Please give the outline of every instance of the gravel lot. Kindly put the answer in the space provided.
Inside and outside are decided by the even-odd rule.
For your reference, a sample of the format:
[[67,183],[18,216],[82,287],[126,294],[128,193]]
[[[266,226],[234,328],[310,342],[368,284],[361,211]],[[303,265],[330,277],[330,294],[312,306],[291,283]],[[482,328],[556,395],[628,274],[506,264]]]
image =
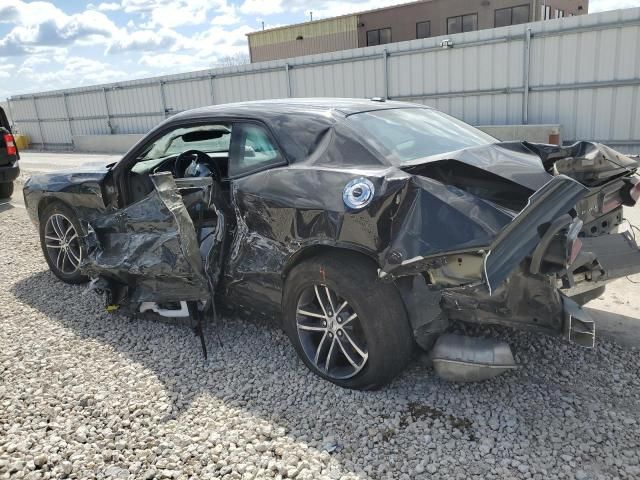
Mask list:
[[[333,478],[476,478],[480,479],[527,478],[640,478],[640,350],[600,338],[594,350],[583,350],[562,340],[496,329],[490,332],[510,342],[522,368],[481,384],[451,385],[434,377],[431,370],[417,362],[396,382],[382,391],[365,393],[346,391],[315,378],[299,361],[284,334],[266,322],[226,318],[219,327],[222,347],[211,337],[209,362],[203,361],[197,337],[186,327],[107,314],[95,294],[58,282],[46,269],[34,228],[23,209],[0,207],[0,303],[2,310],[0,333],[0,478]],[[637,306],[629,305],[625,313],[638,319]],[[630,301],[604,297],[603,305]]]

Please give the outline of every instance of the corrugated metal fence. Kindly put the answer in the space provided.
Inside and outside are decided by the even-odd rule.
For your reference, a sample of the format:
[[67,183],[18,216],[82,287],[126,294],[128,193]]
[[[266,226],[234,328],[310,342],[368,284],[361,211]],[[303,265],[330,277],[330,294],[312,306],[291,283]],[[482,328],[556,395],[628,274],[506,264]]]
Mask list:
[[[72,148],[74,135],[144,133],[165,118],[180,111],[204,105],[269,98],[324,96],[347,97],[385,97],[428,104],[477,125],[558,123],[563,125],[565,141],[592,139],[602,141],[625,151],[640,153],[640,8],[636,8],[386,45],[213,70],[13,97],[9,99],[9,111],[18,129],[29,135],[33,144],[46,148]],[[451,48],[442,48],[441,43],[446,37],[452,42]]]

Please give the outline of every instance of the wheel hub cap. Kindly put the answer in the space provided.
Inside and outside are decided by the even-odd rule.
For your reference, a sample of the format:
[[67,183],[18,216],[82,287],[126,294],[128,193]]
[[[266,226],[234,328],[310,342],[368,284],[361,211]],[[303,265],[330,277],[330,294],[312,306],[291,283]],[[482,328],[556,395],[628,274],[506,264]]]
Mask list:
[[79,268],[82,258],[82,250],[79,236],[70,220],[64,214],[56,213],[49,217],[45,225],[44,237],[46,250],[50,260],[56,267],[60,271],[65,274],[74,274]]
[[296,320],[298,335],[307,359],[319,370],[331,378],[338,379],[346,379],[354,376],[363,369],[368,359],[368,352],[366,340],[360,319],[348,302],[326,285],[316,284],[304,290],[298,301]]

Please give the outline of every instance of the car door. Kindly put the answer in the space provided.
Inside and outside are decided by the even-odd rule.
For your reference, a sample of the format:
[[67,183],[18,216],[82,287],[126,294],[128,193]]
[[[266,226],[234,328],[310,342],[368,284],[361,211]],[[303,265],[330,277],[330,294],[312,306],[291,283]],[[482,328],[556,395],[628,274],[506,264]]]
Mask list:
[[[138,149],[137,157],[128,162],[126,157],[117,174],[139,175],[135,180],[140,187],[124,206],[90,221],[86,240],[87,254],[82,264],[83,273],[93,278],[97,288],[107,291],[112,309],[123,307],[137,311],[148,309],[169,316],[183,316],[184,309],[168,310],[164,306],[191,302],[208,303],[213,297],[220,272],[220,250],[226,229],[226,214],[218,205],[220,200],[220,184],[210,177],[186,178],[175,178],[170,168],[164,168],[164,157],[159,157],[156,168],[145,170],[144,165],[135,173],[136,165],[140,166],[145,162],[153,166],[155,160],[147,157],[149,152],[171,135],[183,137],[200,127],[185,127],[179,125],[157,138],[152,138]],[[172,142],[162,154],[171,159],[193,146]]]
[[287,165],[287,161],[275,138],[266,126],[260,123],[247,121],[234,124],[229,160],[230,197],[234,211],[234,226],[224,264],[225,268],[226,293],[230,302],[239,305],[251,305],[253,310],[263,312],[271,312],[278,309],[279,301],[281,263],[283,259],[282,236],[287,234],[286,224],[278,225],[280,209],[270,209],[272,202],[262,194],[267,191],[271,176],[276,172],[279,167]]

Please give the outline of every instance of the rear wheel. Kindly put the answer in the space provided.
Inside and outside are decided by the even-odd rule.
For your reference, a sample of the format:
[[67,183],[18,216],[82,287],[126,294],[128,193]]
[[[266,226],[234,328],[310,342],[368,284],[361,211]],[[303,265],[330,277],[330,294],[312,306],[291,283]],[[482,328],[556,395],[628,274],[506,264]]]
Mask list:
[[41,246],[46,260],[51,270],[58,278],[67,283],[74,284],[82,283],[88,280],[80,271],[80,264],[85,255],[85,248],[80,236],[81,228],[71,209],[62,203],[53,203],[44,210],[40,220],[40,234]]
[[283,303],[285,329],[297,352],[308,368],[318,375],[342,387],[357,389],[372,389],[380,387],[389,382],[405,368],[411,356],[413,345],[412,334],[401,297],[393,285],[381,282],[377,277],[375,266],[370,260],[353,255],[340,253],[332,255],[325,255],[305,261],[293,268],[287,278]]
[[13,182],[10,182],[6,183],[0,183],[0,199],[10,198],[12,195],[14,190],[14,186]]

